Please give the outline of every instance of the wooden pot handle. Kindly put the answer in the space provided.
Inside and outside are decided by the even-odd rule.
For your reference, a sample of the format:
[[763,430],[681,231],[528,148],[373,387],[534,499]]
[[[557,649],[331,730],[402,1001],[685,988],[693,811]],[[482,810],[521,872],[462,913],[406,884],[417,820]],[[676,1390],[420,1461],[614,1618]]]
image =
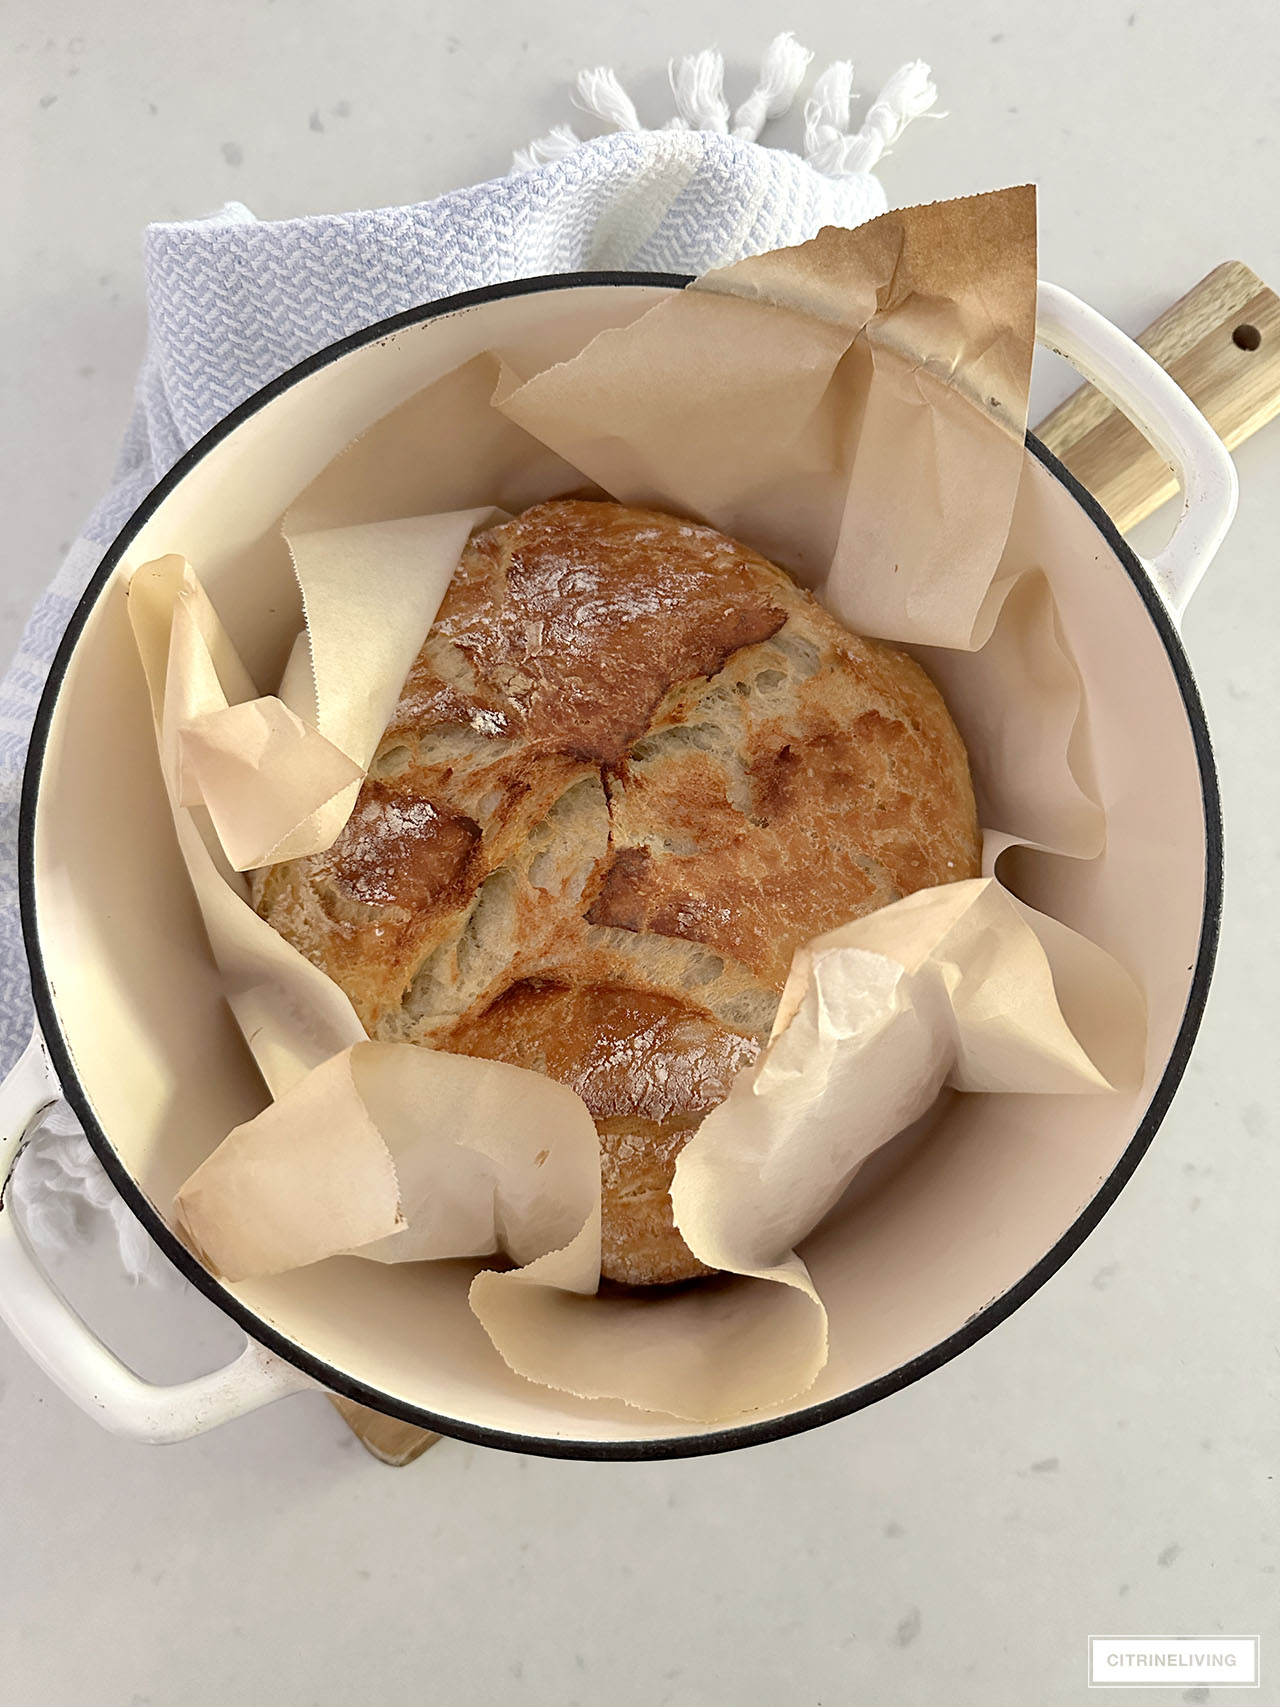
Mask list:
[[[1280,299],[1243,262],[1223,262],[1137,336],[1135,341],[1158,361],[1194,403],[1230,450],[1280,413]],[[1098,500],[1122,532],[1127,532],[1174,494],[1178,488],[1171,471],[1144,437],[1093,387],[1085,384],[1054,410],[1033,431]]]

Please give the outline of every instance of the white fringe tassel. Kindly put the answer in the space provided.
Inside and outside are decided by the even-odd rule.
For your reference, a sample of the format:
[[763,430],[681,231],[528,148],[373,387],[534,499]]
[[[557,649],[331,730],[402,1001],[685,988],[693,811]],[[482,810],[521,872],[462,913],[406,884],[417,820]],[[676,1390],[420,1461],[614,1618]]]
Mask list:
[[[919,60],[901,67],[886,83],[856,133],[849,130],[853,88],[853,67],[849,61],[836,61],[818,76],[805,107],[805,157],[816,169],[833,176],[871,171],[912,120],[932,108],[938,96],[929,67]],[[773,39],[763,57],[757,85],[732,116],[724,92],[725,63],[722,53],[710,49],[669,62],[669,76],[678,112],[662,129],[709,131],[755,142],[766,124],[789,110],[814,56],[787,31]],[[581,71],[572,96],[575,106],[619,131],[643,130],[636,107],[611,68],[599,67]],[[514,155],[513,170],[522,171],[569,155],[582,144],[572,127],[559,125]]]
[[519,172],[565,157],[573,152],[580,146],[583,139],[579,138],[570,126],[561,124],[554,127],[544,136],[531,142],[527,148],[516,151],[513,157],[513,170]]
[[600,67],[579,72],[571,100],[582,110],[596,116],[617,131],[638,131],[643,128],[633,102],[621,85],[616,75],[610,68]]
[[932,108],[938,96],[928,65],[918,60],[901,67],[884,85],[856,134],[849,132],[853,71],[850,61],[839,61],[827,68],[816,82],[805,108],[805,156],[815,168],[833,176],[871,171],[903,133],[910,122]]
[[723,92],[725,66],[723,54],[709,49],[668,63],[669,77],[679,115],[688,128],[728,134],[730,111]]
[[823,151],[831,149],[844,139],[850,119],[853,78],[853,66],[848,60],[833,62],[817,78],[804,108],[804,145],[806,158],[822,170]]
[[812,61],[814,55],[799,43],[790,31],[776,36],[764,54],[756,87],[734,114],[732,135],[752,142],[757,139],[766,123],[783,115],[789,110]]

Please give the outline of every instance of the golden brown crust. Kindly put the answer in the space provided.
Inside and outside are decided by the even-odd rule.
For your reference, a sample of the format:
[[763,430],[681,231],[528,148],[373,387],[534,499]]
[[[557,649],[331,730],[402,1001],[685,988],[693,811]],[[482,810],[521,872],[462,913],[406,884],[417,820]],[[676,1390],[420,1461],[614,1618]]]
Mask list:
[[[793,611],[784,634],[793,642],[807,641],[817,654],[780,678],[771,647],[750,648],[728,662],[716,681],[692,683],[673,694],[654,722],[653,732],[611,795],[614,855],[589,920],[697,940],[743,963],[772,988],[780,989],[795,948],[825,930],[921,888],[978,873],[975,810],[964,749],[940,698],[923,671],[903,653],[850,636],[810,600]],[[672,751],[661,745],[668,731],[676,738]]]
[[658,1124],[700,1117],[722,1102],[739,1067],[758,1055],[758,1039],[720,1025],[695,1003],[634,989],[597,985],[565,985],[527,979],[512,986],[483,1012],[463,1018],[448,1033],[447,1047],[453,1052],[503,1061],[546,1074],[576,1091],[596,1121],[638,1119]]
[[517,1061],[569,1083],[584,1096],[601,1133],[606,1277],[649,1283],[703,1272],[671,1224],[669,1186],[679,1150],[767,1034],[794,949],[815,935],[925,886],[978,875],[979,841],[966,756],[959,736],[926,673],[897,649],[851,636],[775,566],[713,530],[660,514],[582,499],[543,504],[471,541],[404,690],[344,835],[325,853],[257,873],[254,898],[262,914],[347,990],[369,1034]]
[[[649,726],[652,712],[673,683],[714,674],[734,651],[767,638],[787,620],[774,596],[785,583],[763,559],[704,527],[614,505],[570,500],[536,506],[512,523],[490,530],[470,542],[435,620],[435,634],[466,656],[477,689],[468,702],[490,712],[527,754],[564,753],[593,764],[614,764]],[[420,728],[466,700],[428,667],[410,675],[395,723]]]
[[693,1003],[634,989],[586,984],[561,985],[532,980],[515,984],[481,1013],[466,1017],[449,1031],[442,1045],[454,1052],[507,1062],[555,1077],[582,1097],[600,1132],[602,1169],[602,1275],[622,1283],[672,1283],[708,1272],[692,1255],[674,1227],[669,1196],[676,1158],[704,1115],[725,1099],[737,1071],[757,1058],[759,1039],[723,1026]]

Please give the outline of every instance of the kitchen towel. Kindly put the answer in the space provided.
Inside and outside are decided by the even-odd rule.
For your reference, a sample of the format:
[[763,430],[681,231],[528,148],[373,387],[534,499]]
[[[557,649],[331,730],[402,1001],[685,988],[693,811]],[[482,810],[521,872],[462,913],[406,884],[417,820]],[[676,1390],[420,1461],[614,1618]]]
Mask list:
[[[671,62],[676,115],[648,130],[615,75],[604,67],[580,74],[573,99],[584,112],[615,130],[586,141],[563,125],[516,153],[510,175],[417,205],[263,223],[237,202],[202,220],[152,225],[145,234],[143,264],[148,312],[148,340],[133,412],[110,487],[32,614],[0,694],[0,1071],[7,1072],[31,1035],[32,1011],[18,912],[17,873],[18,797],[31,724],[52,656],[87,581],[114,537],[165,471],[231,409],[280,373],[346,334],[423,303],[500,281],[579,270],[616,269],[693,274],[808,238],[825,225],[854,226],[886,210],[888,200],[872,169],[913,118],[931,109],[937,96],[927,65],[914,61],[893,75],[855,128],[852,66],[840,60],[818,75],[804,106],[804,156],[758,143],[761,129],[792,106],[813,57],[787,33],[769,44],[756,84],[734,111],[726,100],[724,58],[711,50]],[[13,1190],[36,1243],[65,1246],[109,1214],[127,1271],[136,1276],[168,1270],[105,1177],[65,1103],[52,1108],[18,1163]]]

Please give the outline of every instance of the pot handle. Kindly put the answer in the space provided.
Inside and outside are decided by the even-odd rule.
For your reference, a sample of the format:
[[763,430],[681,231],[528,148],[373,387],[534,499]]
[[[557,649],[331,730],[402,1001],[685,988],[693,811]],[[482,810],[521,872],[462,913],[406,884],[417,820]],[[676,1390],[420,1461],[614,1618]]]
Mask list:
[[1064,358],[1127,418],[1161,455],[1177,478],[1182,494],[1182,514],[1166,547],[1143,565],[1177,625],[1199,582],[1230,527],[1237,506],[1238,484],[1233,462],[1220,438],[1179,386],[1152,356],[1096,311],[1060,287],[1039,282],[1036,340]]
[[202,1377],[164,1387],[142,1380],[113,1355],[72,1309],[37,1261],[18,1228],[12,1206],[4,1198],[16,1160],[38,1118],[61,1094],[38,1027],[27,1049],[0,1086],[0,1316],[33,1360],[80,1409],[110,1432],[140,1441],[166,1444],[195,1436],[294,1392],[316,1387],[311,1379],[252,1340],[231,1363]]

